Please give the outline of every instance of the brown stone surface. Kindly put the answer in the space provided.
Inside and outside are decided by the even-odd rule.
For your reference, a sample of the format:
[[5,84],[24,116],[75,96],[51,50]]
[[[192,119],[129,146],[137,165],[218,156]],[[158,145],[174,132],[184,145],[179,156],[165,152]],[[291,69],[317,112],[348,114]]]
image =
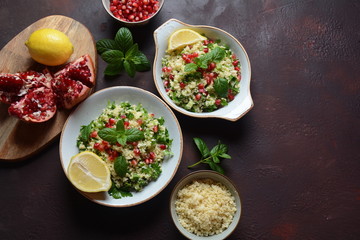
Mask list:
[[[237,185],[243,203],[242,216],[238,227],[228,239],[321,240],[335,239],[360,240],[360,153],[359,149],[360,137],[360,2],[356,0],[341,1],[331,0],[266,0],[260,1],[166,0],[164,7],[158,16],[148,25],[132,29],[135,41],[139,43],[140,48],[152,62],[155,52],[152,31],[172,17],[190,24],[203,24],[219,27],[235,36],[247,50],[252,66],[252,77],[251,90],[255,106],[246,116],[235,122],[229,122],[217,119],[195,119],[176,113],[184,134],[184,149],[183,160],[175,177],[163,192],[148,202],[131,208],[117,209],[94,204],[77,192],[65,177],[59,158],[59,138],[37,154],[18,163],[0,162],[0,239],[184,239],[172,222],[168,203],[171,191],[178,180],[188,173],[197,169],[206,169],[205,164],[191,170],[186,167],[199,159],[199,154],[191,138],[200,136],[211,146],[219,140],[229,145],[229,154],[234,158],[223,162],[226,173]],[[18,1],[2,0],[0,4],[0,48],[33,22],[48,15],[59,14],[71,17],[85,25],[97,40],[104,38],[112,38],[121,25],[114,21],[104,10],[101,1],[55,0]],[[115,85],[137,86],[157,94],[151,71],[137,74],[133,79],[123,74],[113,78],[103,77],[105,63],[99,58],[96,90]]]

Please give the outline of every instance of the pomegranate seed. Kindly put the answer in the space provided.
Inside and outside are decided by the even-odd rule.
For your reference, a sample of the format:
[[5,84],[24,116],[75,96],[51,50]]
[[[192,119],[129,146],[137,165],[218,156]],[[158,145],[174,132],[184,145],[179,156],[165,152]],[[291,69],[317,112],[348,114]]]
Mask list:
[[147,158],[144,160],[146,164],[150,164],[150,159]]
[[130,144],[135,147],[138,145],[138,142],[131,142]]
[[182,82],[180,82],[180,88],[183,89],[186,87],[186,84]]
[[233,68],[237,71],[240,71],[240,68],[237,66]]
[[164,86],[167,87],[169,86],[169,81],[165,80],[164,82]]
[[91,138],[94,138],[98,136],[98,135],[97,131],[93,131],[90,135]]
[[211,71],[216,68],[216,63],[212,62],[210,63],[209,64],[207,70],[210,71]]
[[102,144],[105,150],[110,148],[110,146],[109,142],[108,142],[104,140],[103,139]]
[[125,127],[129,127],[130,124],[129,121],[125,121],[124,124]]
[[231,102],[234,98],[234,95],[230,93],[228,94],[228,98]]
[[209,49],[207,48],[205,48],[202,50],[206,53],[208,53]]
[[216,99],[215,102],[216,105],[219,106],[221,105],[221,99]]
[[236,66],[240,63],[238,62],[240,61],[236,60],[232,62],[233,66]]
[[138,163],[138,161],[134,159],[131,161],[131,165],[136,166]]
[[200,100],[202,96],[201,95],[199,92],[198,94],[196,94],[195,98],[198,102]]
[[113,118],[110,118],[109,120],[109,124],[114,125],[116,122],[117,121]]
[[159,145],[160,149],[165,150],[167,148],[166,145],[162,144]]
[[154,152],[150,152],[149,155],[150,160],[151,159],[155,159],[156,156]]
[[140,155],[140,150],[137,148],[136,147],[133,151],[135,155]]
[[204,84],[200,83],[199,85],[198,83],[198,89],[204,89]]
[[156,133],[158,132],[158,125],[155,125],[153,128],[153,132]]
[[110,7],[110,11],[114,13],[114,12],[117,8],[118,7],[112,6]]
[[174,80],[174,75],[172,74],[170,74],[169,77],[170,80]]

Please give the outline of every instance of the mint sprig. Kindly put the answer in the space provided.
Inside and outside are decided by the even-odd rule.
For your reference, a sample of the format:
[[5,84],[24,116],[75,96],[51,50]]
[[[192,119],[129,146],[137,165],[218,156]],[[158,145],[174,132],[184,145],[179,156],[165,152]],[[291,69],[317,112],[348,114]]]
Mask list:
[[219,62],[224,59],[224,58],[226,55],[226,51],[222,48],[218,46],[216,47],[207,53],[204,54],[198,57],[194,58],[194,63],[189,63],[185,65],[185,67],[184,71],[187,72],[195,71],[199,68],[205,69],[207,68],[209,63],[212,62],[218,63]]
[[134,77],[137,72],[147,71],[151,69],[150,63],[146,56],[138,49],[138,44],[133,42],[133,38],[131,33],[129,29],[125,27],[121,27],[115,35],[115,39],[102,39],[96,42],[96,47],[98,52],[103,60],[108,63],[107,67],[105,68],[104,73],[106,75],[112,76],[120,74],[124,69],[130,77]]
[[191,168],[201,163],[203,163],[208,164],[211,169],[218,172],[222,174],[224,174],[224,169],[220,166],[221,160],[222,159],[231,159],[231,156],[227,153],[228,151],[228,146],[225,144],[223,144],[219,141],[217,145],[216,145],[210,150],[206,144],[202,139],[198,138],[193,138],[194,141],[196,145],[202,156],[201,160],[187,167]]
[[127,141],[128,142],[134,142],[139,141],[145,139],[144,133],[138,129],[137,128],[133,128],[125,129],[123,119],[119,119],[116,124],[116,128],[105,128],[101,129],[98,133],[98,135],[100,138],[113,144],[120,143],[118,144],[125,145]]

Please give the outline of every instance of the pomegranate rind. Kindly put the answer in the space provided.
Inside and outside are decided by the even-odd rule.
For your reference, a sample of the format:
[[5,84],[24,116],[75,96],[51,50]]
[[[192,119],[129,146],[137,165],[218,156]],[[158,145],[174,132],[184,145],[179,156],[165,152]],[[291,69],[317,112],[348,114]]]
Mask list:
[[55,96],[56,102],[58,106],[66,109],[70,109],[85,99],[89,94],[91,90],[92,89],[88,87],[83,84],[79,81],[77,81],[64,77],[60,75],[56,78],[53,79],[52,84],[52,88],[54,92]]
[[73,80],[79,81],[86,86],[90,88],[92,88],[95,84],[95,76],[94,65],[91,57],[87,54],[85,55],[84,55],[72,62],[68,63],[65,67],[54,74],[54,78],[58,78],[58,77],[62,76],[62,78],[69,78]]

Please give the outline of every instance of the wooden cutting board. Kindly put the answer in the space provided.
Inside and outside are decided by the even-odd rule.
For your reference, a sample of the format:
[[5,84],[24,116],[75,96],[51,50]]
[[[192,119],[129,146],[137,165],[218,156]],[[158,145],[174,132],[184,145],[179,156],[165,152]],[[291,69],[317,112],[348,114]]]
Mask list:
[[[53,15],[41,19],[29,26],[12,39],[0,52],[0,72],[5,73],[14,73],[29,70],[42,71],[46,66],[39,64],[32,60],[24,43],[33,31],[43,28],[51,28],[59,30],[65,33],[70,39],[74,46],[74,52],[69,60],[72,61],[85,54],[89,54],[92,58],[95,66],[95,75],[97,68],[97,54],[94,40],[90,32],[85,26],[73,19],[68,17],[57,15]],[[29,123],[21,121],[14,117],[10,116],[7,111],[9,105],[0,102],[0,160],[10,161],[21,160],[33,155],[41,150],[61,133],[63,126],[70,112],[69,110],[58,110],[55,116],[47,122],[41,123]]]

